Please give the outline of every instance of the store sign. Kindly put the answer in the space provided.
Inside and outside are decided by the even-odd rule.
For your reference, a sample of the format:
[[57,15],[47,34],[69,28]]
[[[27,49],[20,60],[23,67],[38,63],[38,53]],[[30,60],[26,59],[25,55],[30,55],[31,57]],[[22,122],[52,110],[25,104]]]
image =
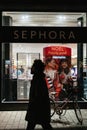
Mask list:
[[87,42],[87,35],[86,37],[87,31],[87,27],[23,27],[19,26],[21,27],[11,26],[4,26],[0,28],[0,42],[7,42],[24,43],[72,43],[83,42]]
[[71,56],[71,48],[60,46],[49,46],[51,47],[47,47],[43,48],[43,55],[48,56]]

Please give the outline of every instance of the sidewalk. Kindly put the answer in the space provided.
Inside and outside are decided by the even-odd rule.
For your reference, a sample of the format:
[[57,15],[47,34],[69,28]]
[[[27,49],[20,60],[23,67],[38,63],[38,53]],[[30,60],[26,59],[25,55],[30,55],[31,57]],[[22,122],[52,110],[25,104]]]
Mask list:
[[[59,116],[55,114],[52,118],[51,125],[52,123],[53,128],[60,130],[62,129],[69,130],[75,130],[73,129],[80,130],[87,130],[87,109],[81,109],[82,114],[83,118],[83,125],[81,125],[79,124],[77,118],[76,120],[75,114],[73,110],[68,110],[65,116],[63,116],[61,120],[57,117]],[[27,121],[26,123],[25,118],[26,111],[0,111],[0,130],[25,130],[27,125]],[[35,129],[41,130],[39,129],[43,128],[39,125],[36,125]]]

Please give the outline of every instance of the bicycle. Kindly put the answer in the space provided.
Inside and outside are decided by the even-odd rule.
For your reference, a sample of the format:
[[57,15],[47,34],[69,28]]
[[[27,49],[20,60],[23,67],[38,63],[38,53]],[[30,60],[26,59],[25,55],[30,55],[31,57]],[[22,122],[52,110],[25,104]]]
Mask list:
[[67,95],[68,91],[67,93],[66,89],[64,89],[60,92],[58,101],[55,101],[55,95],[56,93],[55,92],[51,92],[49,96],[50,100],[51,110],[51,117],[56,113],[57,115],[58,113],[60,120],[62,115],[63,117],[66,113],[67,109],[69,109],[69,103],[71,102],[73,106],[74,111],[77,119],[80,124],[82,125],[83,121],[82,115],[78,102],[78,98],[76,92],[77,94],[76,90],[77,91],[76,87],[74,88],[73,86],[73,88],[69,90],[69,95],[68,93]]

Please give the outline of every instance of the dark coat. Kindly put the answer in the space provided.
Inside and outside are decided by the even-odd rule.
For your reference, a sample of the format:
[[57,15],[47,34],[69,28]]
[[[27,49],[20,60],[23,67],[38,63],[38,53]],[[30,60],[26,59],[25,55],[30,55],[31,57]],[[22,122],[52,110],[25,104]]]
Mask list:
[[30,91],[29,100],[28,108],[25,120],[32,122],[34,122],[40,124],[46,122],[50,123],[50,104],[48,90],[46,82],[44,73],[40,73],[42,74],[36,74],[34,75],[32,80],[31,83]]

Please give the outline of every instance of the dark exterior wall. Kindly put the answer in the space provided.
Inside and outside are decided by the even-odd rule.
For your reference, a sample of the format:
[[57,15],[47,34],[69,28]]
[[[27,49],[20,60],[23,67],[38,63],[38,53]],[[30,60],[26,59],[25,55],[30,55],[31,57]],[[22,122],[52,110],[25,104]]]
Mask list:
[[51,11],[53,12],[60,11],[64,12],[62,11],[70,11],[68,12],[77,11],[79,12],[84,11],[82,12],[87,11],[87,4],[86,0],[0,0],[0,10],[5,10],[6,12],[6,10],[10,11],[8,10],[17,11],[27,11],[25,10],[30,11]]

